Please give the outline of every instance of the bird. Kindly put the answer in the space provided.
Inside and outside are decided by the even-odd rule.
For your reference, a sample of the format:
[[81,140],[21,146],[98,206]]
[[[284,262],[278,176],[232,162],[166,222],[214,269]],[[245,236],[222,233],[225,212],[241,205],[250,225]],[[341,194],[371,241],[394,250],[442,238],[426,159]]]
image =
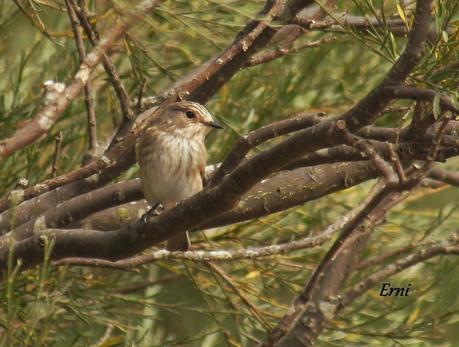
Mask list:
[[[201,104],[190,101],[179,101],[160,106],[150,122],[139,136],[136,145],[136,154],[140,169],[140,179],[142,192],[152,208],[161,204],[165,210],[173,208],[181,201],[197,193],[203,189],[204,176],[207,159],[207,153],[205,145],[205,138],[212,128],[219,129],[224,128],[216,122],[210,112]],[[189,234],[185,232],[167,239],[166,249],[170,251],[185,251],[190,248]]]

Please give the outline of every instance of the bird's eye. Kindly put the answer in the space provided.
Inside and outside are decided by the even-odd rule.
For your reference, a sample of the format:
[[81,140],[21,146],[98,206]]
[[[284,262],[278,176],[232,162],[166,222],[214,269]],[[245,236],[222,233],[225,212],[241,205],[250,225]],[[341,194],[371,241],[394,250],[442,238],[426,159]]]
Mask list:
[[195,118],[196,116],[194,112],[192,111],[187,111],[186,113],[186,117],[190,119]]

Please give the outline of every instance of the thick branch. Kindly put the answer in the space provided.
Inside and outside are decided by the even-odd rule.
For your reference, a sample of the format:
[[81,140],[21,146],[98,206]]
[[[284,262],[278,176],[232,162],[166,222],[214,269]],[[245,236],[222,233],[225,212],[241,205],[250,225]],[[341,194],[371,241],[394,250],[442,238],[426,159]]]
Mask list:
[[214,186],[221,181],[222,178],[236,167],[247,154],[251,150],[260,144],[273,138],[280,136],[314,125],[321,121],[324,114],[321,114],[300,114],[294,117],[272,123],[251,132],[246,136],[240,138],[233,147],[231,151],[212,177],[210,182],[210,186]]
[[[394,97],[402,99],[412,99],[420,101],[424,101],[433,102],[434,98],[438,93],[433,90],[427,89],[418,88],[413,86],[401,85],[396,86],[391,86],[390,91]],[[452,102],[450,98],[444,95],[440,95],[439,100],[441,108],[445,111],[450,111],[456,114],[459,114],[459,109]]]
[[424,51],[424,45],[427,38],[432,0],[418,0],[413,25],[405,49],[382,82],[351,109],[339,118],[348,120],[347,124],[350,130],[354,131],[362,126],[370,124],[374,122],[378,115],[393,97],[388,89],[393,86],[403,83],[410,73],[419,62]]
[[12,231],[16,240],[22,240],[41,230],[49,228],[59,228],[72,223],[86,217],[102,208],[109,208],[126,202],[133,201],[143,198],[143,195],[140,189],[140,183],[138,179],[128,181],[114,184],[113,185],[89,192],[85,194],[79,195],[72,199],[66,201],[54,209],[50,209],[36,219],[23,224]]
[[[234,223],[268,215],[321,197],[342,189],[348,188],[374,177],[374,171],[368,163],[345,163],[319,166],[311,168],[302,168],[292,171],[282,172],[257,184],[246,193],[236,207],[213,220],[206,221],[199,229],[205,229]],[[134,179],[129,181],[116,183],[78,196],[63,203],[56,208],[48,210],[36,219],[25,223],[13,230],[13,234],[16,240],[21,240],[30,236],[35,232],[48,228],[61,228],[74,223],[96,212],[121,204],[143,198],[139,179]],[[133,212],[137,220],[139,207],[135,205]],[[122,212],[127,222],[127,212]],[[84,222],[77,225],[87,225]]]
[[[199,229],[212,228],[244,221],[284,210],[331,193],[338,190],[345,189],[359,183],[375,177],[375,169],[368,163],[345,163],[366,160],[365,156],[357,150],[347,146],[338,146],[314,152],[288,166],[289,170],[303,167],[319,166],[292,172],[282,172],[254,186],[241,200],[235,208],[204,224],[200,225]],[[139,218],[139,211],[146,211],[148,205],[143,203],[121,205],[119,211],[116,207],[96,213],[74,226],[78,228],[82,226],[99,230],[113,230],[135,221]],[[396,153],[403,158],[425,159],[428,153],[428,149],[415,144],[410,145],[398,144]],[[451,184],[451,180],[444,175],[438,176],[438,169],[433,168],[428,176],[432,178],[442,180]],[[390,155],[387,144],[380,143],[377,147],[381,154],[388,159]],[[457,155],[458,151],[440,153],[438,157],[441,161],[451,156]],[[100,204],[96,210],[106,209],[106,204]],[[322,165],[327,163],[340,163],[335,165]],[[448,172],[449,177],[456,174]]]
[[444,182],[450,185],[458,187],[459,185],[459,173],[446,170],[442,169],[438,167],[433,167],[429,172],[429,177],[436,180]]
[[236,250],[228,250],[206,251],[201,250],[184,252],[171,252],[167,250],[160,250],[147,254],[114,262],[100,259],[70,258],[63,259],[55,263],[57,265],[79,265],[111,268],[120,269],[130,269],[160,260],[171,259],[179,259],[203,262],[204,261],[217,261],[247,259],[254,259],[276,255],[280,255],[297,250],[302,249],[315,247],[321,245],[327,241],[359,212],[359,209],[354,209],[330,225],[318,235],[309,237],[309,236],[302,239],[281,244],[262,247],[258,247]]

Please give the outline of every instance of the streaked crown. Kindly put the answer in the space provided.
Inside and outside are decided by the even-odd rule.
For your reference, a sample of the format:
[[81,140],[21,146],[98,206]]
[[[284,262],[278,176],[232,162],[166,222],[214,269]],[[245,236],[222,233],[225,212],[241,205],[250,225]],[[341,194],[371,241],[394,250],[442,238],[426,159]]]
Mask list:
[[222,126],[217,123],[209,111],[202,105],[198,103],[190,101],[181,101],[168,104],[159,108],[156,118],[151,123],[151,127],[157,130],[170,133],[181,130],[182,128],[184,136],[193,136],[193,134],[199,134],[204,135],[212,128],[222,129]]

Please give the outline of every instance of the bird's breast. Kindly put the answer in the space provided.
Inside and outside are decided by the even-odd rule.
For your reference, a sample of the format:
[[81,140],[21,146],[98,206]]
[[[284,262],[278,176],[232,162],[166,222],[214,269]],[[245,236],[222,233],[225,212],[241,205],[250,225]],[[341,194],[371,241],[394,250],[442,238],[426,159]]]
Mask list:
[[203,141],[197,141],[175,136],[163,135],[165,136],[158,136],[152,141],[141,141],[138,150],[138,156],[140,167],[140,174],[142,190],[147,200],[152,204],[160,202],[167,208],[171,208],[178,202],[196,193],[202,189],[202,180],[200,170],[201,167],[205,167],[206,159],[206,151]]

